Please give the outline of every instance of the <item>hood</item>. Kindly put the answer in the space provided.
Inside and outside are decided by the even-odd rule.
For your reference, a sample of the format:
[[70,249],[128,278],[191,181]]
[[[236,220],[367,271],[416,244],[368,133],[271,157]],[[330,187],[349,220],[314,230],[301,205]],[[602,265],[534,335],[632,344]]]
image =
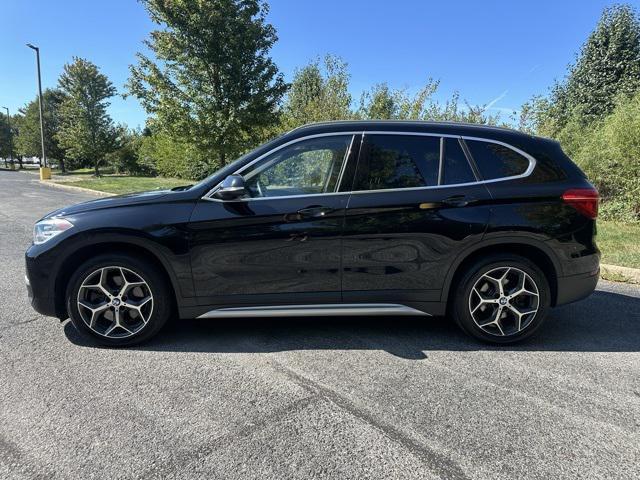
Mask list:
[[172,193],[170,190],[157,190],[155,191],[150,191],[111,196],[64,207],[49,213],[44,218],[48,218],[56,216],[66,216],[84,212],[130,205],[146,202],[154,201]]

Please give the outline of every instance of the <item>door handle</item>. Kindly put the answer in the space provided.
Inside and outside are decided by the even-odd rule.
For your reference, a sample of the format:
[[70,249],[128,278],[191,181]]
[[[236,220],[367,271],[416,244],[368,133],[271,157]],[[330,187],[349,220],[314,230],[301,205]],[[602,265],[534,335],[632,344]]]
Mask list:
[[462,207],[466,206],[475,201],[476,200],[465,195],[454,195],[449,197],[442,200],[442,203],[447,206],[456,207]]
[[319,206],[312,206],[310,207],[304,208],[297,211],[297,214],[302,218],[320,218],[325,216],[335,210],[329,207]]

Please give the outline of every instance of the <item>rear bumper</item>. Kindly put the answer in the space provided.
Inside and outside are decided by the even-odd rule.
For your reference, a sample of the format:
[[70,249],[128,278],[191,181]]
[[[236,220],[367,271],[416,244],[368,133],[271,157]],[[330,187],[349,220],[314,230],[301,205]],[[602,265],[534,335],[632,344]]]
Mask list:
[[557,280],[557,294],[556,305],[561,305],[577,301],[587,297],[595,290],[599,277],[600,270],[599,268],[593,272],[582,274],[560,277]]

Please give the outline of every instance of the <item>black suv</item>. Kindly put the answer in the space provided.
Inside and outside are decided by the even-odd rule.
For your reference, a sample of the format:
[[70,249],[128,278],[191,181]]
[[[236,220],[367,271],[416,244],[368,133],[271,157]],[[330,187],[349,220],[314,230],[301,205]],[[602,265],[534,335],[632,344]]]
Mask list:
[[78,330],[110,345],[127,345],[146,340],[159,331],[173,313],[182,318],[250,317],[255,316],[395,315],[451,316],[467,333],[486,341],[506,344],[531,336],[541,325],[550,307],[582,299],[594,290],[599,274],[599,252],[594,241],[599,194],[556,142],[501,128],[449,123],[369,121],[322,123],[298,128],[254,150],[195,185],[91,201],[52,212],[35,225],[33,245],[26,251],[27,286],[36,311],[63,319],[69,317]]

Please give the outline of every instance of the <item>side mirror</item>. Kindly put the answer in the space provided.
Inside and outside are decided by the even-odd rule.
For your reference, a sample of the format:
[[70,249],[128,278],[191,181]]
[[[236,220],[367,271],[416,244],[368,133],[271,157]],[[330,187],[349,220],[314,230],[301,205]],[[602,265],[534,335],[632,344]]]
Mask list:
[[231,200],[236,199],[246,194],[246,191],[244,179],[241,175],[228,175],[223,181],[214,195],[218,198],[224,200]]

